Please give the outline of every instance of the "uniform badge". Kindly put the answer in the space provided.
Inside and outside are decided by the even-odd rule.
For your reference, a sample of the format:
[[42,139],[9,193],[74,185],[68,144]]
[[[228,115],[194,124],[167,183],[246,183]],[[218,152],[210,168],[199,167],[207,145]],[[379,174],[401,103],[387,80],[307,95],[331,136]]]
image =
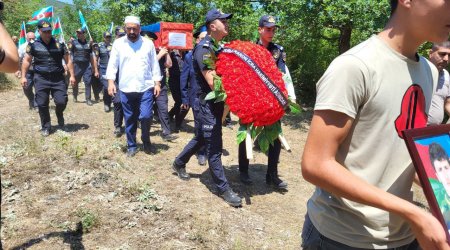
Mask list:
[[29,53],[30,53],[31,49],[31,46],[28,44],[26,48],[26,52]]
[[208,53],[203,55],[203,60],[207,60],[211,58],[211,54]]
[[44,23],[43,22],[42,27],[45,28],[49,27],[49,24],[48,23]]
[[272,57],[273,55],[274,59],[278,60],[278,59],[280,56],[280,50],[277,49],[272,52]]
[[107,48],[108,51],[111,51],[112,50],[112,46],[110,44]]
[[275,23],[275,20],[273,16],[269,16],[268,21],[270,23]]

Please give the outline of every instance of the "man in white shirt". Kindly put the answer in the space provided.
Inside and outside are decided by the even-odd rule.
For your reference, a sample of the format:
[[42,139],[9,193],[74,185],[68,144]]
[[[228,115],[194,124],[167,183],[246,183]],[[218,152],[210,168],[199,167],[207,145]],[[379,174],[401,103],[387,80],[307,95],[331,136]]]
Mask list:
[[435,43],[429,53],[429,58],[432,63],[436,66],[439,72],[439,80],[434,94],[432,98],[432,102],[428,116],[428,125],[437,125],[442,123],[444,118],[444,110],[447,115],[450,115],[450,81],[449,72],[445,69],[448,65],[448,61],[450,56],[450,41],[446,41],[441,43]]
[[150,138],[149,134],[152,115],[151,111],[154,103],[154,96],[157,97],[160,91],[160,82],[162,78],[153,42],[140,36],[140,18],[133,16],[127,16],[125,19],[125,28],[127,36],[117,39],[113,44],[106,73],[106,77],[108,80],[108,92],[112,97],[118,92],[114,83],[117,71],[119,71],[119,81],[120,96],[124,114],[128,149],[127,156],[132,157],[136,154],[137,150],[136,138],[137,122],[139,118],[142,132],[141,139],[143,143],[143,148],[146,153],[150,153]]

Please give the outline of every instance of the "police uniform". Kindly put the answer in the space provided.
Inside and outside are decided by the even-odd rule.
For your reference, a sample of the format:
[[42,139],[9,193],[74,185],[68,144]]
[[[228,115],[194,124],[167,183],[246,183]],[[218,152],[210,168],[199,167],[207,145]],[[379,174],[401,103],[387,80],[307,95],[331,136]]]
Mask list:
[[221,159],[222,151],[222,128],[221,121],[224,109],[224,102],[215,103],[214,100],[205,101],[205,97],[211,90],[207,82],[202,73],[203,70],[207,70],[207,66],[202,61],[211,57],[214,52],[212,48],[212,39],[208,34],[195,48],[193,54],[193,64],[197,83],[199,87],[196,94],[199,99],[199,111],[196,119],[197,121],[195,130],[199,131],[183,150],[175,159],[175,164],[179,166],[184,166],[195,153],[205,144],[211,174],[219,192],[223,192],[230,187],[224,173]]
[[[276,185],[274,186],[278,188],[287,188],[287,183],[282,181],[278,177],[278,163],[281,150],[281,143],[279,139],[276,139],[273,143],[269,145],[268,156],[268,164],[266,178],[266,183]],[[238,152],[239,165],[240,177],[241,181],[247,184],[251,184],[251,180],[248,174],[249,161],[247,158],[245,142],[240,142]],[[286,65],[285,61],[286,57],[283,47],[277,44],[270,42],[266,49],[270,52],[272,56],[274,61],[278,68],[282,73],[286,73]],[[261,17],[259,23],[259,27],[272,27],[276,26],[275,19],[271,16],[266,15]],[[257,40],[257,44],[263,46],[261,40]]]
[[90,60],[93,51],[91,46],[87,40],[83,41],[76,39],[69,43],[69,49],[71,52],[73,59],[75,77],[76,83],[73,87],[73,95],[75,102],[77,99],[79,86],[78,85],[82,77],[85,84],[85,91],[86,101],[91,99],[91,81],[92,71],[88,69],[90,65]]
[[[27,82],[27,86],[23,87],[23,91],[29,102],[29,108],[30,110],[36,107],[37,109],[37,104],[35,100],[35,95],[33,91],[34,83],[34,68],[33,63],[34,65],[34,60],[32,60],[31,64],[27,72],[26,76]],[[19,48],[20,66],[20,70],[23,58],[26,52],[26,49],[29,43],[30,42],[26,42],[26,43],[20,46]]]
[[[120,96],[121,95],[120,90],[118,84],[120,83],[118,82],[119,76],[119,70],[117,71],[115,85],[117,93],[112,98],[113,107],[114,115],[114,128],[115,126],[114,134],[118,137],[122,135],[123,131],[122,127],[124,119],[124,115]],[[118,26],[115,30],[116,36],[116,38],[121,37],[125,35],[125,32],[123,28]],[[109,58],[108,56],[108,60],[109,62]]]
[[[68,52],[63,44],[60,43],[53,38],[52,37],[49,44],[44,43],[40,37],[33,42],[30,42],[27,47],[26,52],[34,58],[34,78],[36,94],[36,102],[38,106],[41,122],[42,130],[49,132],[51,128],[51,122],[49,110],[49,95],[52,95],[56,106],[55,111],[59,126],[64,126],[64,121],[63,112],[66,107],[68,98],[64,78],[64,69],[62,63],[64,57]],[[44,22],[43,27],[48,27],[49,23]]]
[[169,86],[173,100],[174,100],[174,105],[169,112],[169,118],[175,118],[175,124],[176,130],[179,130],[183,121],[183,120],[187,113],[187,111],[181,108],[182,101],[181,99],[180,78],[181,70],[183,66],[183,61],[179,53],[171,52],[170,56],[172,60],[172,66],[169,70]]
[[[112,47],[111,43],[100,42],[102,43],[99,43],[98,53],[99,63],[98,61],[99,67],[100,79],[103,89],[103,97],[105,108],[105,110],[111,106],[112,100],[111,96],[108,95],[108,82],[106,78],[106,71]],[[111,36],[112,35],[108,32],[104,34],[107,35]]]

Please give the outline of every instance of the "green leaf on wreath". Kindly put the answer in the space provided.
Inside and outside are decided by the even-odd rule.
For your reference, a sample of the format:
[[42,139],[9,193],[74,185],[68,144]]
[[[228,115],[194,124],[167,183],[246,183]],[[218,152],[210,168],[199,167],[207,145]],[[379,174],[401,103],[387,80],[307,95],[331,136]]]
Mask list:
[[237,133],[237,143],[240,144],[242,142],[246,139],[247,131],[247,126],[245,125],[240,125],[240,126]]
[[215,75],[213,79],[214,91],[220,91],[224,90],[222,88],[222,82],[220,77],[216,76]]
[[205,99],[206,100],[212,100],[216,98],[217,97],[217,93],[214,91],[209,92],[206,96]]
[[302,111],[302,109],[300,105],[296,103],[289,99],[288,101],[289,103],[289,108],[291,113],[296,114],[300,114]]
[[207,69],[211,70],[215,70],[216,68],[215,62],[213,58],[206,58],[208,59],[204,59],[203,62],[207,68]]
[[216,98],[215,103],[220,102],[226,101],[224,100],[228,97],[227,96],[225,92],[217,92],[216,90]]
[[264,153],[268,151],[270,142],[269,141],[266,136],[265,131],[263,130],[258,137],[258,143],[262,152]]

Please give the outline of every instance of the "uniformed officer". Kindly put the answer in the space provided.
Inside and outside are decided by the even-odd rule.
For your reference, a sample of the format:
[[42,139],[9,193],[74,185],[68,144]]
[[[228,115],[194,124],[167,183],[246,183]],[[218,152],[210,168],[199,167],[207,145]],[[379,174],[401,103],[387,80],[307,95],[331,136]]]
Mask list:
[[174,101],[174,105],[168,113],[170,120],[175,120],[175,131],[178,132],[180,128],[187,111],[186,109],[182,109],[181,106],[182,102],[181,97],[180,80],[181,70],[183,66],[183,60],[181,55],[178,50],[174,50],[169,53],[172,61],[172,67],[169,68],[169,76],[168,83],[171,94]]
[[64,80],[64,69],[61,61],[64,59],[71,73],[70,82],[73,86],[75,83],[73,65],[68,52],[64,45],[55,40],[51,34],[52,29],[51,25],[48,21],[42,20],[38,22],[38,26],[40,37],[35,41],[28,44],[26,51],[27,53],[23,59],[22,68],[22,78],[21,82],[22,86],[27,86],[27,80],[26,75],[32,60],[34,57],[34,78],[36,94],[36,101],[38,106],[42,129],[40,133],[44,136],[49,136],[51,129],[51,122],[49,110],[49,95],[52,95],[56,106],[55,111],[59,127],[63,128],[65,122],[63,114],[67,104],[67,91]]
[[[35,95],[33,91],[34,83],[33,79],[34,75],[33,62],[32,62],[28,71],[26,75],[27,79],[27,85],[23,87],[23,89],[24,93],[28,100],[30,110],[36,108],[37,110],[37,105],[35,101]],[[26,49],[30,41],[34,41],[35,40],[35,36],[34,32],[29,32],[26,34],[26,38],[27,42],[21,45],[18,50],[20,63],[19,64],[19,70],[16,74],[17,78],[21,76],[20,68],[21,70],[23,58],[26,54]]]
[[[155,97],[155,104],[153,108],[154,113],[156,109],[158,115],[161,126],[162,132],[161,136],[164,141],[172,141],[178,138],[178,136],[171,133],[168,111],[168,92],[166,72],[166,68],[172,67],[172,61],[166,48],[162,47],[156,49],[157,53],[157,57],[161,72],[162,76],[161,85],[161,90],[159,96]],[[144,31],[140,33],[143,37],[152,40],[156,40],[157,38],[156,33]]]
[[[85,82],[85,87],[92,86],[92,91],[94,95],[95,102],[99,102],[100,96],[100,91],[101,93],[103,88],[101,84],[99,77],[95,77],[95,71],[93,66],[90,62],[89,65],[87,69],[86,70],[85,77],[83,77],[83,81]],[[97,67],[97,72],[98,70],[99,46],[98,43],[92,43],[92,55],[94,56],[96,63],[98,64],[94,66]],[[90,97],[87,102],[88,105],[91,106],[93,105],[92,101],[90,101]],[[91,89],[89,88],[88,88],[90,92]]]
[[[114,136],[119,137],[123,134],[124,130],[122,126],[123,124],[124,116],[120,95],[120,90],[118,86],[119,82],[119,69],[116,76],[115,87],[116,85],[117,94],[112,97],[113,106],[114,110]],[[115,29],[115,35],[116,35],[115,39],[117,39],[126,35],[125,31],[123,27],[117,26]]]
[[[260,17],[258,30],[259,36],[258,44],[266,48],[271,53],[278,68],[282,73],[286,73],[286,67],[285,62],[286,54],[282,46],[279,45],[272,42],[274,36],[277,28],[276,22],[274,17],[267,15]],[[287,183],[281,180],[278,176],[278,164],[281,148],[281,143],[278,138],[269,146],[268,155],[268,164],[266,178],[266,183],[273,185],[277,188],[283,189],[287,189]],[[252,181],[248,173],[249,161],[247,158],[245,142],[241,142],[239,145],[239,162],[240,180],[245,184],[252,184]]]
[[214,41],[220,42],[228,33],[228,21],[232,16],[232,14],[225,14],[216,9],[211,9],[206,16],[206,25],[208,34],[195,48],[193,54],[193,63],[196,77],[199,88],[197,92],[200,101],[199,108],[199,112],[196,118],[198,121],[198,132],[191,141],[187,144],[183,150],[175,159],[172,165],[173,170],[177,173],[180,178],[186,180],[190,178],[185,169],[186,164],[193,155],[205,144],[210,172],[221,197],[229,204],[236,207],[241,205],[241,199],[237,194],[233,192],[225,176],[224,170],[221,159],[222,151],[222,128],[221,123],[224,107],[224,102],[217,103],[213,100],[205,100],[206,95],[213,89],[213,78],[216,72],[204,64],[204,60],[211,58],[214,54],[213,46]]
[[[88,105],[92,105],[91,96],[91,87],[89,79],[93,71],[87,71],[89,64],[93,65],[97,65],[95,57],[92,53],[93,52],[91,44],[86,40],[85,33],[84,29],[79,29],[76,31],[78,39],[73,40],[69,45],[69,50],[71,51],[73,59],[75,74],[76,83],[73,87],[73,94],[74,102],[77,102],[78,90],[79,86],[78,85],[82,77],[85,84],[85,90],[86,102]],[[94,76],[98,78],[99,76],[97,67],[93,67],[94,72]]]
[[[185,119],[184,118],[188,112],[190,107],[192,107],[194,117],[195,129],[195,133],[197,136],[199,127],[198,123],[199,99],[196,95],[199,87],[195,77],[195,72],[193,66],[192,50],[185,54],[185,56],[180,78],[181,103],[181,110],[185,110],[181,119]],[[194,33],[195,43],[197,44],[207,35],[206,26],[203,25],[198,31]],[[206,165],[206,156],[205,147],[203,146],[198,150],[197,155],[199,165]]]
[[111,96],[108,95],[108,82],[106,78],[106,71],[110,55],[111,49],[112,49],[111,38],[112,36],[110,32],[104,32],[103,35],[104,41],[99,44],[98,54],[99,60],[98,66],[99,65],[100,80],[102,84],[103,90],[104,111],[106,112],[110,112],[111,110],[111,106],[112,100]]

